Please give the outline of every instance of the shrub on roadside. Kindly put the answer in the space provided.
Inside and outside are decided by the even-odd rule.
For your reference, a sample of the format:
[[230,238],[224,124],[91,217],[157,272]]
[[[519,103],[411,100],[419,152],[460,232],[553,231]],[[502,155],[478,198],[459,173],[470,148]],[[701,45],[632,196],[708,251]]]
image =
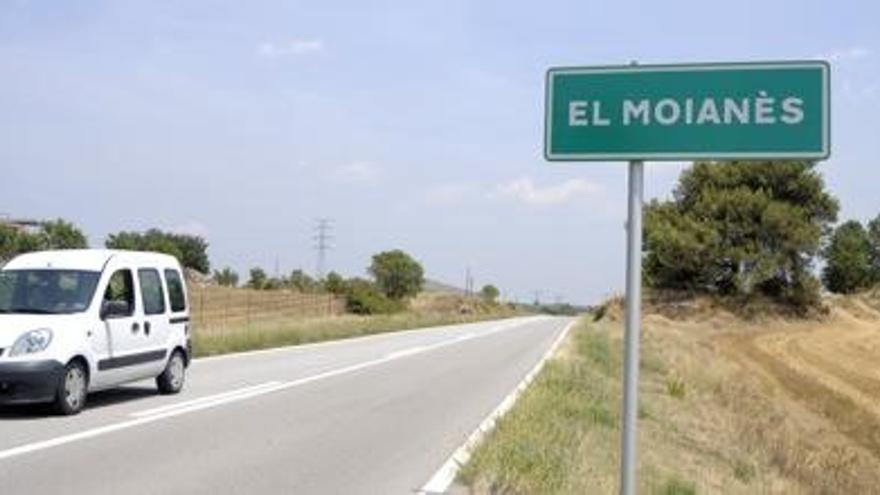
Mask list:
[[353,279],[348,281],[345,294],[346,300],[346,308],[348,312],[361,315],[384,314],[394,313],[402,310],[405,306],[402,302],[389,298],[374,284],[366,280],[360,279]]

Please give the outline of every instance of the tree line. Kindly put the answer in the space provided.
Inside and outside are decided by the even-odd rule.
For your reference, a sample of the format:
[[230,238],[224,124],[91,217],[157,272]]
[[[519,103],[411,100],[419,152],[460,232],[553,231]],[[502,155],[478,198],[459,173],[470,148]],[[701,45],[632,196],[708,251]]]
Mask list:
[[[646,205],[643,250],[645,285],[654,288],[710,294],[746,302],[759,296],[802,309],[819,303],[822,288],[839,293],[850,293],[880,285],[880,215],[865,224],[852,219],[836,225],[840,203],[828,190],[813,161],[781,161],[696,162],[682,173],[670,200],[655,200]],[[422,266],[406,253],[396,250],[376,254],[367,270],[372,279],[346,278],[332,272],[319,281],[299,269],[284,277],[270,277],[260,268],[252,268],[245,286],[263,290],[290,288],[304,292],[323,291],[345,295],[353,312],[390,312],[420,290],[424,280]],[[157,251],[175,255],[185,267],[204,273],[211,273],[206,240],[198,236],[165,232],[154,228],[143,232],[120,232],[107,237],[106,248]],[[41,223],[38,228],[27,230],[0,223],[0,261],[33,250],[85,248],[88,240],[81,230],[67,221],[60,219]],[[228,267],[213,273],[214,281],[225,286],[239,286],[239,275]],[[481,293],[485,300],[495,301],[499,291],[489,284]]]
[[[87,237],[79,227],[62,219],[40,222],[33,228],[24,228],[0,221],[0,261],[8,260],[20,254],[41,250],[84,249],[89,247]],[[207,252],[208,244],[201,236],[164,232],[158,229],[151,229],[144,232],[130,232],[124,231],[109,235],[104,244],[109,249],[148,251],[159,252],[172,255],[178,258],[183,266],[204,273],[211,271]]]
[[[401,249],[375,253],[367,270],[370,278],[353,277],[345,278],[335,272],[331,272],[321,279],[314,278],[301,269],[294,270],[286,277],[271,277],[260,267],[251,268],[245,287],[258,290],[271,290],[288,289],[306,293],[325,292],[344,297],[349,311],[359,314],[391,313],[405,309],[408,300],[421,292],[424,282],[424,270],[421,264]],[[109,249],[148,251],[159,252],[175,256],[185,268],[205,274],[210,273],[211,264],[208,255],[208,242],[200,236],[167,232],[155,228],[143,232],[123,231],[109,235],[104,244]],[[0,223],[0,261],[10,259],[19,254],[33,251],[55,249],[81,249],[89,247],[86,236],[78,227],[66,221],[59,219],[40,223],[35,229],[23,229],[16,226]],[[229,267],[213,271],[213,280],[221,286],[239,287],[240,276]],[[485,301],[494,302],[500,293],[493,285],[486,285],[480,293]]]

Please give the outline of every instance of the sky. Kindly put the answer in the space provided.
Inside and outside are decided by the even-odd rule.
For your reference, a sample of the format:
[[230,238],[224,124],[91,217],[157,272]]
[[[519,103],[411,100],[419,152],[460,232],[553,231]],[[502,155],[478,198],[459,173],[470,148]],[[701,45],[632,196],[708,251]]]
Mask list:
[[[109,232],[158,228],[206,236],[214,267],[231,266],[244,274],[253,265],[286,273],[296,268],[316,271],[313,231],[317,218],[332,218],[333,250],[327,254],[327,268],[362,277],[373,253],[400,247],[422,262],[430,278],[462,286],[468,266],[478,286],[492,282],[510,299],[592,303],[624,288],[626,165],[622,163],[548,163],[542,159],[544,74],[548,67],[683,62],[824,59],[832,64],[832,157],[818,167],[842,205],[840,218],[865,220],[880,213],[880,28],[880,2],[866,1],[669,1],[665,2],[503,1],[336,2],[332,1],[80,1],[0,0],[0,215],[34,218],[65,218],[83,227],[93,246],[101,246]],[[647,163],[646,197],[668,198],[685,163]]]

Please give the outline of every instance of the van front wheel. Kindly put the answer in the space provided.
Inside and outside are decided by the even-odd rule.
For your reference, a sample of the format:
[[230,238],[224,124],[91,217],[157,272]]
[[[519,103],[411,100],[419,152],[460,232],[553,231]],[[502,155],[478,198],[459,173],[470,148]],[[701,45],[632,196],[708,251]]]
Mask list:
[[179,351],[174,351],[163,372],[155,379],[160,393],[165,395],[176,394],[182,390],[186,376],[186,367],[184,358],[182,353]]
[[56,392],[55,403],[55,408],[58,413],[64,415],[74,415],[79,413],[83,409],[86,400],[88,385],[88,375],[84,365],[80,361],[76,360],[69,363],[65,368],[59,380]]

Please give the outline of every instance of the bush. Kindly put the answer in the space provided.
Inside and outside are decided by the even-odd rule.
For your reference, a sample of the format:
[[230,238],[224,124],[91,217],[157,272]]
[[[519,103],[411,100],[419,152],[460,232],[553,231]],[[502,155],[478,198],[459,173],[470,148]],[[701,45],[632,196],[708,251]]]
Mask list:
[[495,303],[500,294],[500,292],[494,285],[488,284],[483,286],[480,292],[482,299],[488,303]]
[[237,287],[239,280],[239,275],[233,270],[229,267],[225,267],[222,271],[215,271],[213,277],[215,282],[221,286],[228,287]]
[[374,284],[366,280],[360,279],[351,279],[346,285],[346,308],[349,312],[362,315],[383,314],[388,314],[397,312],[403,309],[403,305],[400,301],[389,298]]
[[257,267],[250,269],[250,277],[247,283],[247,287],[260,290],[265,288],[268,283],[268,277],[265,271],[262,268]]
[[320,287],[317,281],[301,269],[292,270],[291,276],[286,281],[286,285],[299,291],[300,292],[305,293],[316,292]]
[[323,289],[326,291],[336,295],[343,295],[346,290],[346,283],[342,276],[335,272],[331,271],[327,275],[323,281]]

